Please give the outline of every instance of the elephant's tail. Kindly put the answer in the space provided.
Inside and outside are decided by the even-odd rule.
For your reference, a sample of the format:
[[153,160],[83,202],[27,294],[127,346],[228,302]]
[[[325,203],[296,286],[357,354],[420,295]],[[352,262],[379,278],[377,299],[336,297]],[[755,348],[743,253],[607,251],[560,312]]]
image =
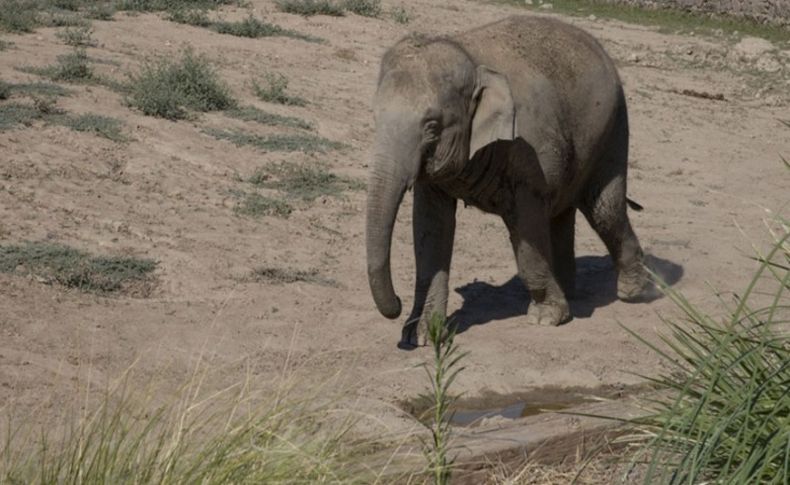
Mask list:
[[639,212],[643,210],[644,208],[643,206],[631,199],[627,197],[626,196],[626,201],[629,207],[633,210]]

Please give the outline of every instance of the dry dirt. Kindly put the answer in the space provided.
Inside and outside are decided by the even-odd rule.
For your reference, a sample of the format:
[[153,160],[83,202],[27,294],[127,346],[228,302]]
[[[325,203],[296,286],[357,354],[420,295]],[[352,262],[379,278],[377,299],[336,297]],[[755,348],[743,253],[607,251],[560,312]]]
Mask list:
[[[397,348],[401,324],[379,316],[367,289],[364,242],[364,190],[301,204],[289,218],[236,216],[232,191],[251,189],[242,179],[269,161],[326,162],[335,173],[365,180],[373,128],[370,106],[380,55],[406,32],[453,33],[525,10],[512,7],[459,0],[402,2],[412,19],[408,25],[357,16],[307,18],[277,12],[271,0],[252,0],[250,8],[268,21],[327,39],[324,45],[283,38],[246,39],[170,22],[154,14],[115,14],[116,21],[93,23],[98,46],[87,49],[91,57],[115,63],[96,64],[98,71],[120,80],[149,57],[175,55],[185,44],[211,59],[242,103],[312,121],[320,135],[348,145],[321,155],[270,153],[213,139],[202,129],[232,126],[263,134],[278,130],[230,119],[217,112],[179,123],[144,116],[126,106],[121,95],[99,86],[72,85],[75,94],[58,102],[71,113],[92,112],[122,119],[131,142],[121,143],[40,123],[0,133],[0,244],[49,240],[102,254],[129,254],[158,260],[157,285],[150,297],[100,296],[43,284],[35,279],[0,273],[0,406],[55,411],[89,379],[100,387],[134,364],[139,379],[177,384],[187,378],[199,357],[211,364],[218,387],[246,378],[262,383],[294,371],[308,385],[339,374],[369,413],[388,426],[409,425],[392,404],[425,390],[424,371],[415,366],[432,358],[428,348],[406,351]],[[714,290],[742,290],[756,263],[749,258],[752,242],[763,248],[769,238],[762,221],[787,205],[790,179],[779,155],[790,158],[790,128],[777,121],[790,119],[790,51],[775,44],[767,53],[727,36],[709,37],[661,33],[658,29],[593,18],[567,18],[600,39],[619,65],[630,107],[632,138],[629,192],[645,209],[630,216],[653,267],[691,300],[714,310]],[[628,385],[662,370],[661,360],[621,327],[656,342],[662,317],[677,314],[667,298],[639,305],[616,301],[612,266],[600,241],[580,217],[577,238],[580,298],[572,303],[575,319],[559,328],[541,328],[525,324],[526,292],[515,278],[515,265],[502,222],[468,207],[459,210],[449,309],[462,328],[456,340],[469,355],[455,389],[471,395],[519,392],[542,386]],[[49,27],[28,35],[1,35],[14,46],[0,53],[0,72],[6,82],[36,80],[15,67],[48,64],[69,50]],[[407,196],[396,225],[392,258],[395,284],[407,308],[410,304],[414,269],[411,241],[411,199]],[[254,97],[249,82],[273,70],[290,78],[289,91],[310,101],[304,108],[266,104]],[[337,285],[260,283],[244,279],[257,265],[318,271]],[[248,9],[231,7],[220,10],[226,19],[245,18]],[[723,100],[699,98],[695,93],[722,94]],[[385,10],[401,4],[384,1]]]

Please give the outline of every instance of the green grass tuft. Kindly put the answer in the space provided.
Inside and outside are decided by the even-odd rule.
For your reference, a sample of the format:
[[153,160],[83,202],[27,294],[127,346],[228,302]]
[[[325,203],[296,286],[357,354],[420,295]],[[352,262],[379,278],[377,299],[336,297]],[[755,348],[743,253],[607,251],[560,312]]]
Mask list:
[[16,125],[21,124],[28,126],[34,121],[43,118],[43,114],[39,110],[32,106],[16,103],[5,103],[0,105],[0,131],[4,131],[15,127]]
[[237,130],[230,130],[208,129],[206,133],[218,139],[230,141],[238,146],[252,146],[267,151],[280,151],[291,152],[300,151],[305,153],[324,152],[330,149],[338,149],[343,147],[344,145],[316,135],[298,134],[277,134],[265,136],[252,134]]
[[209,18],[207,12],[202,9],[178,9],[170,12],[167,19],[174,22],[187,25],[202,27],[210,27],[213,23]]
[[0,51],[4,51],[12,47],[13,45],[13,43],[0,39]]
[[173,11],[187,9],[213,9],[225,5],[230,5],[239,2],[236,0],[119,0],[116,4],[117,10],[141,12],[150,12]]
[[334,287],[338,286],[336,281],[322,276],[317,269],[303,270],[298,270],[290,268],[262,267],[258,267],[253,270],[250,276],[251,281],[278,284],[289,284],[298,282],[302,282],[324,286]]
[[347,190],[364,190],[364,182],[336,175],[330,172],[325,168],[320,166],[297,165],[286,163],[279,163],[257,170],[247,181],[252,184],[260,187],[279,190],[291,198],[296,198],[310,202],[321,196],[338,196]]
[[647,443],[644,453],[649,457],[644,483],[669,483],[790,484],[790,337],[787,332],[788,313],[790,309],[790,225],[787,220],[779,219],[776,243],[768,254],[756,256],[760,266],[745,291],[735,297],[734,306],[721,300],[729,315],[725,321],[702,312],[680,294],[668,288],[662,288],[682,312],[684,321],[665,321],[671,334],[662,338],[665,345],[658,346],[631,332],[637,338],[662,357],[672,371],[651,380],[668,393],[668,398],[648,402],[652,415],[634,421]]
[[71,288],[75,288],[85,291],[102,293],[117,292],[130,283],[139,282],[149,279],[157,264],[154,260],[128,257],[120,257],[92,256],[85,252],[66,246],[56,244],[36,242],[29,242],[21,245],[10,245],[0,246],[0,272],[33,275],[49,283],[55,283]]
[[343,0],[342,7],[346,10],[352,12],[358,15],[374,18],[378,17],[382,14],[381,0]]
[[32,83],[19,83],[9,84],[11,93],[17,93],[29,96],[42,96],[46,97],[65,96],[70,96],[73,92],[57,84],[44,82],[34,82]]
[[219,33],[237,36],[241,37],[256,38],[277,36],[288,37],[316,43],[323,43],[323,39],[280,27],[280,26],[262,21],[250,15],[245,20],[234,22],[219,21],[210,23],[209,27]]
[[244,106],[246,107],[234,108],[225,111],[225,115],[244,121],[251,121],[265,125],[276,126],[282,126],[309,130],[313,129],[313,125],[305,120],[295,117],[279,115],[267,112],[252,106]]
[[236,214],[255,217],[272,216],[286,218],[293,212],[293,207],[285,201],[264,196],[253,192],[244,195],[242,200],[233,208]]
[[324,15],[331,16],[343,16],[344,12],[343,8],[329,0],[275,0],[275,4],[280,11],[287,13],[296,14],[304,16]]
[[266,85],[260,85],[257,81],[253,80],[252,84],[253,90],[256,96],[263,101],[286,105],[302,107],[307,105],[307,101],[300,97],[287,94],[288,80],[284,75],[280,74],[266,73],[265,77],[266,81]]
[[231,95],[229,89],[219,78],[216,72],[205,58],[197,55],[189,48],[182,52],[180,59],[173,61],[162,60],[155,63],[147,63],[138,74],[130,76],[129,104],[147,115],[160,117],[173,120],[184,119],[189,115],[187,110],[202,111],[214,111],[236,107],[236,101]]
[[10,84],[4,81],[0,80],[0,100],[4,100],[8,99],[11,95],[12,90],[13,86]]

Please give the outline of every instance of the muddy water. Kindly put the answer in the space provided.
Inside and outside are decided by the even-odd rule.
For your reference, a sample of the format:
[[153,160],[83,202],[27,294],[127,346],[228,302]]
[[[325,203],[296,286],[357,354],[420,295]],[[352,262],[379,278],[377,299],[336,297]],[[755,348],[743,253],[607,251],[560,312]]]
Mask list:
[[[511,420],[545,413],[565,410],[579,405],[604,399],[611,400],[643,390],[642,386],[607,386],[603,387],[591,388],[574,387],[570,388],[550,387],[534,389],[528,391],[504,395],[502,394],[489,393],[476,397],[458,399],[451,408],[453,412],[451,422],[458,426],[476,426],[491,420]],[[430,399],[426,396],[422,395],[414,399],[401,403],[401,407],[421,421],[432,422]]]

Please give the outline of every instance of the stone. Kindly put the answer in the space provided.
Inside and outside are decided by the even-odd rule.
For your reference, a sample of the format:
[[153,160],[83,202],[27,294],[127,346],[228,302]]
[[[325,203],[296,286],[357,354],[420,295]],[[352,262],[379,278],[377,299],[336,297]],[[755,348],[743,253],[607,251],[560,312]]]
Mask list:
[[741,57],[749,60],[753,60],[774,49],[773,43],[765,39],[754,37],[745,37],[734,46],[734,52]]

